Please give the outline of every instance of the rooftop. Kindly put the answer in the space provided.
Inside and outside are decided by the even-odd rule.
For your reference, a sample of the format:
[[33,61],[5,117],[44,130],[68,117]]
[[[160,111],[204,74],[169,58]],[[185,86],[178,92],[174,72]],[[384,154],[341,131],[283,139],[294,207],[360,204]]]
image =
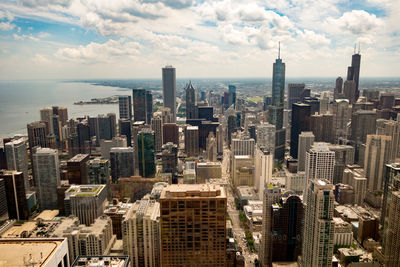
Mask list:
[[67,161],[70,162],[82,162],[80,161],[84,160],[90,156],[87,154],[78,154],[76,155],[72,158]]
[[188,126],[187,125],[186,130],[198,130],[198,126]]
[[66,190],[65,194],[69,196],[80,197],[91,196],[95,196],[101,192],[105,187],[107,185],[93,185],[89,184],[91,185],[71,185],[71,187],[70,188]]
[[224,188],[219,185],[203,184],[172,184],[167,187],[162,191],[160,199],[181,198],[206,198],[210,197],[217,198],[226,198],[226,194]]
[[48,221],[52,220],[59,214],[59,210],[44,210],[34,219],[37,220],[41,220]]
[[78,256],[72,264],[71,267],[78,267],[76,266],[89,267],[128,267],[130,262],[129,256]]

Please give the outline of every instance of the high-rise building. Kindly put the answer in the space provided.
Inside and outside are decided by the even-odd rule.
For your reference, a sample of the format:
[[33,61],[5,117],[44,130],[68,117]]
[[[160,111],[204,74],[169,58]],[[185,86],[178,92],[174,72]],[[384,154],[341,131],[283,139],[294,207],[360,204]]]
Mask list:
[[272,248],[273,238],[271,228],[272,230],[272,205],[278,201],[281,196],[281,189],[277,186],[269,183],[265,185],[263,192],[264,192],[263,197],[263,208],[262,231],[262,239],[260,243],[259,260],[262,266],[272,266]]
[[40,110],[40,120],[46,124],[46,134],[49,135],[53,134],[54,133],[53,122],[53,109],[51,108],[43,108],[41,109]]
[[133,267],[138,267],[142,266],[155,267],[161,266],[160,257],[160,205],[157,201],[149,199],[148,195],[139,201],[136,201],[128,211],[122,223],[122,234],[124,254],[130,256]]
[[335,156],[335,152],[329,150],[329,143],[316,142],[309,151],[306,152],[306,163],[305,167],[306,181],[304,193],[304,196],[307,196],[307,191],[310,181],[314,180],[323,179],[328,181],[332,184],[334,174]]
[[178,159],[177,157],[178,149],[177,145],[174,144],[170,142],[164,145],[163,144],[161,156],[162,162],[162,171],[165,173],[170,173],[175,174],[177,170]]
[[124,96],[119,96],[119,118],[122,119],[126,119],[131,120],[132,118],[132,105],[131,96],[123,95]]
[[33,122],[28,124],[27,126],[28,138],[30,152],[32,153],[32,149],[37,146],[43,147],[47,147],[46,138],[47,132],[45,123],[40,121],[36,121],[38,122]]
[[329,181],[323,180],[315,180],[310,182],[307,197],[307,205],[305,206],[302,254],[301,258],[302,266],[309,266],[318,267],[331,266],[334,247],[334,228],[335,226],[333,218],[334,206],[334,186]]
[[252,156],[248,155],[238,155],[232,157],[232,168],[231,170],[232,184],[235,188],[238,186],[253,186],[254,184],[254,177],[255,173],[254,164],[254,160]]
[[377,134],[382,135],[390,136],[392,140],[391,146],[390,149],[391,150],[390,155],[390,161],[393,162],[398,160],[396,159],[400,159],[400,121],[386,120],[384,120],[382,125],[379,127],[377,127]]
[[22,138],[8,142],[4,145],[7,165],[7,170],[13,170],[22,171],[24,178],[25,190],[29,191],[30,187],[28,168],[28,159],[27,155],[26,142],[25,138]]
[[254,151],[255,143],[254,139],[243,136],[240,136],[242,137],[232,139],[231,147],[232,155],[247,155],[254,156]]
[[196,105],[195,94],[195,90],[193,87],[191,82],[190,81],[186,88],[186,119],[195,119],[196,117]]
[[349,165],[344,169],[343,174],[342,184],[347,184],[353,187],[354,193],[354,204],[361,206],[363,203],[367,193],[367,179],[363,168],[362,168],[358,165]]
[[334,92],[334,97],[335,101],[336,99],[340,99],[342,94],[343,86],[343,79],[342,77],[338,77],[336,80]]
[[151,123],[151,128],[154,132],[155,138],[155,152],[157,153],[161,151],[163,143],[162,120],[162,118],[158,116],[159,117],[152,118]]
[[90,132],[90,137],[96,136],[96,144],[98,147],[100,140],[104,139],[105,140],[112,140],[112,138],[116,136],[116,117],[114,113],[109,113],[106,115],[99,115],[96,117],[89,117],[89,120],[88,120]]
[[384,181],[385,165],[390,163],[390,157],[391,137],[382,135],[367,135],[367,139],[365,152],[364,163],[364,167],[367,179],[368,179],[368,191],[372,192],[377,191],[381,191],[384,185]]
[[34,177],[35,183],[37,190],[38,200],[39,206],[41,210],[50,209],[57,209],[57,189],[60,185],[60,175],[59,164],[58,151],[54,149],[46,148],[38,148],[33,155],[33,163]]
[[265,185],[272,182],[272,172],[274,167],[273,162],[273,149],[272,151],[265,148],[257,145],[256,147],[254,159],[254,166],[255,170],[254,177],[254,185],[258,193],[259,199],[263,199],[263,193]]
[[181,185],[170,185],[162,191],[160,198],[161,262],[161,267],[168,267],[183,266],[189,263],[194,266],[214,267],[215,266],[225,266],[226,260],[226,221],[227,197],[224,188],[218,185],[199,184],[187,185],[179,184]]
[[313,133],[315,137],[315,141],[318,142],[323,142],[332,143],[334,142],[334,138],[333,123],[334,122],[332,114],[315,114],[310,116],[310,129]]
[[[360,95],[359,90],[359,82],[360,66],[361,56],[360,54],[355,52],[352,56],[352,59],[351,66],[348,67],[347,77],[347,81],[353,81],[354,83],[354,93],[351,94],[352,98],[348,100],[351,102],[349,103],[355,103]],[[343,90],[346,91],[346,89]]]
[[69,189],[65,191],[65,197],[64,202],[67,215],[71,214],[77,216],[81,224],[85,224],[86,226],[90,226],[96,219],[102,215],[105,208],[106,203],[107,199],[107,192],[106,185],[72,185]]
[[333,184],[335,184],[342,183],[342,179],[344,170],[345,170],[346,166],[355,164],[354,163],[354,156],[355,152],[354,147],[347,145],[334,145],[330,144],[329,146],[329,150],[335,152],[335,162],[334,171]]
[[255,139],[258,146],[261,146],[268,150],[273,154],[275,149],[275,133],[276,129],[275,125],[274,125],[267,123],[262,123],[262,124],[255,126],[256,135],[256,139]]
[[298,143],[298,162],[297,171],[305,171],[305,166],[306,152],[311,148],[314,143],[315,139],[313,132],[302,132],[299,136]]
[[5,221],[9,219],[8,214],[7,199],[7,195],[5,186],[5,182],[3,178],[0,178],[0,219],[1,221]]
[[137,137],[138,139],[138,148],[139,172],[140,176],[148,178],[155,176],[156,169],[155,162],[155,139],[154,132],[148,128],[143,128],[139,133]]
[[136,88],[138,89],[133,89],[133,113],[134,121],[142,121],[146,122],[147,118],[146,97],[146,90],[142,88]]
[[309,90],[305,90],[305,85],[304,83],[300,84],[296,84],[290,83],[288,85],[288,109],[290,109],[292,108],[292,104],[296,103],[301,102],[304,100],[304,97],[309,97]]
[[153,96],[151,91],[147,90],[146,93],[146,124],[150,125],[153,114]]
[[348,129],[347,131],[348,125],[348,123],[350,120],[349,101],[346,99],[337,99],[334,101],[333,108],[333,114],[334,116],[333,121],[334,119],[333,125],[335,137],[334,139],[335,143],[338,143],[340,139],[342,139],[346,140],[349,136]]
[[89,160],[90,156],[87,154],[77,154],[72,158],[67,161],[67,173],[68,179],[70,184],[86,184],[88,183],[87,170],[87,163]]
[[110,159],[110,152],[112,148],[119,147],[127,147],[127,141],[124,135],[121,137],[115,137],[111,140],[100,140],[100,145],[101,157],[105,159]]
[[121,178],[134,176],[135,172],[134,153],[134,149],[131,147],[115,147],[111,149],[110,153],[111,171],[112,182],[117,182],[118,178]]
[[165,144],[169,142],[179,145],[179,128],[176,123],[164,123],[162,128],[163,136],[163,144]]
[[232,113],[230,113],[228,117],[227,126],[227,138],[228,148],[231,144],[232,136],[232,133],[236,131],[237,127],[236,120],[236,116]]
[[236,86],[232,85],[229,85],[228,88],[228,106],[236,105]]
[[198,126],[186,126],[185,129],[185,153],[186,153],[188,157],[195,157],[199,155],[199,130]]
[[171,66],[167,66],[164,68],[162,68],[163,91],[163,102],[164,107],[166,107],[170,109],[172,116],[172,122],[175,123],[176,121],[176,69]]
[[375,134],[376,130],[376,123],[377,115],[375,111],[361,110],[358,111],[354,113],[353,114],[351,120],[351,134],[350,139],[355,142],[358,143],[366,143],[367,139],[367,135],[374,134]]
[[120,119],[118,123],[119,125],[119,135],[121,136],[126,136],[127,146],[131,147],[132,145],[132,121],[129,119]]
[[298,158],[298,141],[299,135],[302,132],[306,131],[310,131],[310,126],[311,106],[308,104],[300,103],[296,103],[292,105],[292,120],[291,127],[290,150],[290,155],[294,158]]
[[110,176],[110,161],[99,157],[97,158],[89,160],[86,164],[87,166],[87,183],[90,184],[107,184]]
[[399,175],[400,175],[400,164],[398,163],[392,163],[390,164],[386,164],[385,168],[383,192],[382,206],[381,215],[381,220],[383,227],[383,228],[387,227],[387,219],[386,214],[388,213],[388,209],[390,205],[392,191],[400,190],[399,184],[395,181],[395,177]]
[[304,216],[304,210],[302,200],[299,196],[292,194],[284,194],[277,203],[272,204],[272,221],[271,225],[272,239],[272,262],[295,262],[301,253],[302,239],[301,240]]
[[[26,197],[26,191],[24,185],[24,180],[23,173],[19,171],[13,170],[0,170],[0,180],[3,184],[3,190],[5,191],[5,195],[6,201],[1,203],[2,208],[3,212],[8,210],[8,217],[5,219],[27,220],[29,216]],[[1,198],[5,197],[3,195]]]
[[217,141],[213,132],[210,132],[206,142],[206,149],[207,159],[212,162],[216,162],[217,160]]

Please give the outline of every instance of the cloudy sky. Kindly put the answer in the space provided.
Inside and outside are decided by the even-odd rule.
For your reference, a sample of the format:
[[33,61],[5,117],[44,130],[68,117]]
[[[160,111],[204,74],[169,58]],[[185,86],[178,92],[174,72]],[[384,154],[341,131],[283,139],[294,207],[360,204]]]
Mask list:
[[178,78],[199,77],[271,77],[273,62],[277,56],[278,42],[281,42],[281,56],[286,64],[286,76],[291,77],[329,77],[344,76],[356,43],[361,43],[361,76],[368,77],[400,77],[400,0],[245,0],[239,1],[231,0],[60,0],[0,0],[0,79],[41,79],[54,78],[58,79],[93,78],[161,78],[161,67],[170,64],[176,67]]

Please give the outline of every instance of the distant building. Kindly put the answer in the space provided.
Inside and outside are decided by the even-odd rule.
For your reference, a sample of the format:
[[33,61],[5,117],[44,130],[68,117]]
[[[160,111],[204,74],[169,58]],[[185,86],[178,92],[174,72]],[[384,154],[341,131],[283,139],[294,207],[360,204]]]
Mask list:
[[161,151],[163,143],[162,120],[162,118],[160,117],[156,117],[151,119],[151,128],[154,132],[155,138],[155,152],[157,153]]
[[292,108],[292,104],[301,102],[303,101],[305,97],[309,97],[310,95],[310,91],[306,89],[305,90],[305,85],[304,83],[300,84],[295,84],[289,83],[288,86],[288,109],[290,109]]
[[275,125],[274,125],[267,123],[262,123],[262,124],[255,126],[256,138],[256,142],[258,146],[262,146],[263,147],[271,152],[271,154],[275,154],[273,152],[275,148]]
[[172,117],[172,121],[171,122],[175,123],[176,121],[176,69],[171,66],[167,66],[164,68],[162,68],[162,72],[163,92],[163,99],[164,107],[166,107],[170,109]]
[[122,119],[126,119],[131,120],[132,118],[132,105],[131,96],[123,95],[125,96],[119,96],[119,118]]
[[311,108],[310,104],[296,103],[292,105],[292,120],[291,127],[290,150],[290,155],[294,158],[298,159],[298,142],[299,136],[302,132],[306,131],[310,131],[310,124]]
[[231,148],[232,154],[233,156],[238,155],[245,155],[254,156],[254,152],[255,140],[250,138],[242,137],[240,138],[234,138],[232,139]]
[[177,172],[178,156],[177,158],[178,149],[177,145],[176,145],[172,143],[168,143],[164,145],[163,145],[161,157],[162,161],[162,171],[165,173],[170,173],[174,174]]
[[111,140],[100,140],[100,145],[101,157],[105,159],[110,159],[110,152],[112,148],[121,147],[127,147],[127,141],[126,137],[115,137]]
[[4,145],[7,165],[7,170],[13,170],[22,171],[24,178],[25,189],[27,192],[30,188],[29,176],[28,171],[28,160],[27,153],[26,142],[25,138],[19,138],[19,139],[8,142]]
[[142,88],[136,88],[138,89],[133,89],[133,114],[134,120],[135,122],[140,121],[144,121],[145,123],[147,118],[146,99],[146,90]]
[[314,143],[315,139],[313,132],[309,131],[311,132],[301,132],[301,133],[298,138],[298,158],[297,171],[305,171],[306,157],[306,152],[309,151]]
[[329,150],[335,152],[335,160],[334,171],[333,184],[342,183],[343,173],[347,165],[353,165],[354,163],[354,156],[355,152],[354,147],[347,145],[334,145],[330,144],[329,146]]
[[119,135],[121,136],[125,136],[126,138],[127,146],[131,147],[132,145],[132,121],[129,119],[120,119],[118,123],[119,125]]
[[367,179],[363,168],[362,168],[358,165],[349,165],[344,169],[343,174],[342,183],[347,184],[353,187],[354,193],[354,204],[356,204],[360,206],[362,205],[365,199],[367,192]]
[[252,157],[248,155],[239,155],[237,156],[233,156],[232,161],[232,169],[231,171],[232,183],[234,187],[247,185],[245,186],[250,186],[254,185],[254,162],[253,157]]
[[127,202],[122,202],[115,198],[113,200],[109,202],[109,204],[105,207],[104,214],[111,218],[112,222],[113,234],[117,236],[115,237],[118,239],[122,239],[122,221],[125,219],[128,212],[131,208],[133,205],[133,203]]
[[265,147],[256,146],[255,154],[254,159],[254,170],[255,168],[254,177],[254,186],[257,190],[259,199],[263,199],[263,192],[266,184],[272,183],[272,173],[274,165],[273,164],[273,149],[271,150],[264,148]]
[[87,170],[87,163],[89,160],[89,155],[87,154],[77,154],[72,158],[67,161],[67,171],[68,179],[70,184],[86,184],[88,183]]
[[186,153],[188,157],[197,157],[199,154],[199,127],[197,126],[186,126],[184,131],[185,133],[185,153]]
[[18,171],[12,170],[0,170],[0,187],[2,183],[3,196],[0,196],[2,201],[0,210],[1,208],[2,213],[0,216],[4,216],[8,212],[8,217],[5,219],[27,220],[29,216],[29,211],[27,206],[26,191],[24,185],[24,178],[23,173]]
[[165,123],[164,122],[162,131],[163,133],[163,144],[165,144],[169,142],[179,145],[179,128],[176,123]]
[[107,184],[110,176],[110,161],[106,159],[99,158],[95,158],[95,159],[90,160],[86,163],[87,167],[87,183],[90,184]]
[[140,131],[137,137],[138,141],[138,145],[139,173],[142,177],[154,177],[156,172],[155,159],[155,138],[154,133],[151,129],[145,128]]
[[319,115],[315,114],[310,116],[310,129],[313,133],[315,136],[315,141],[318,142],[323,142],[332,143],[334,142],[334,138],[333,123],[334,122],[333,118],[334,118],[332,114],[323,114]]
[[196,107],[195,90],[193,87],[191,82],[190,81],[186,88],[186,119],[195,119],[196,117]]
[[123,177],[129,177],[135,175],[134,151],[134,149],[130,147],[116,147],[111,149],[110,154],[111,170],[112,182],[116,182],[118,178]]
[[196,164],[196,173],[195,171],[196,177],[196,184],[205,183],[210,179],[218,179],[222,177],[222,167],[220,162],[200,162]]
[[337,143],[341,140],[347,140],[350,136],[350,132],[348,132],[348,124],[350,120],[349,101],[346,99],[336,99],[333,104],[333,125],[335,137],[334,138],[334,142]]

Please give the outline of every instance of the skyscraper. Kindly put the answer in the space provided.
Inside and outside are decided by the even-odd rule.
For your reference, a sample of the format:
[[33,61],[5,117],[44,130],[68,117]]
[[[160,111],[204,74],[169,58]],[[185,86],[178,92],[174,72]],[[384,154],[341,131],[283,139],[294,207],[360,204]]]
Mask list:
[[1,205],[6,205],[6,209],[8,212],[9,219],[23,220],[27,220],[29,216],[29,212],[27,206],[26,195],[26,191],[24,185],[24,180],[23,173],[19,171],[11,170],[0,170],[0,178],[3,182],[5,192],[6,196],[6,204],[1,202]]
[[26,140],[23,138],[19,138],[21,139],[14,140],[5,144],[5,150],[7,166],[7,170],[14,170],[21,171],[23,174],[25,189],[27,192],[30,188],[30,185],[28,171],[28,161],[26,145]]
[[165,123],[164,122],[162,131],[163,133],[163,144],[165,144],[169,142],[179,145],[179,128],[176,123]]
[[195,90],[192,85],[190,81],[186,88],[186,119],[195,119],[196,117],[196,105],[195,94]]
[[140,176],[148,178],[154,177],[156,171],[155,162],[155,139],[154,132],[148,128],[143,128],[139,133],[137,137],[138,139],[138,150],[139,168],[139,172]]
[[107,184],[110,176],[110,161],[106,159],[103,159],[99,157],[88,161],[86,164],[87,164],[87,176],[88,184]]
[[351,66],[348,67],[347,77],[347,81],[354,81],[355,90],[354,97],[353,99],[349,99],[349,100],[351,103],[355,103],[357,100],[360,94],[359,91],[359,79],[360,69],[360,65],[361,57],[360,52],[359,50],[357,54],[356,52],[356,50],[352,56],[352,59]]
[[178,158],[177,157],[178,149],[177,145],[174,144],[170,142],[162,146],[162,152],[161,156],[162,162],[162,169],[163,173],[172,173],[173,175],[176,173],[177,169]]
[[41,121],[46,123],[46,131],[47,135],[53,134],[54,133],[53,122],[53,109],[51,108],[44,108],[40,109],[40,119]]
[[147,90],[146,93],[146,124],[150,125],[153,114],[153,95],[151,91],[149,90]]
[[334,101],[333,108],[333,116],[334,114],[333,123],[333,131],[335,135],[334,140],[335,143],[338,143],[340,139],[347,140],[347,137],[348,139],[350,133],[348,133],[347,128],[348,122],[350,121],[349,102],[347,99],[337,99]]
[[162,120],[162,118],[158,116],[151,119],[151,128],[154,132],[155,138],[155,152],[157,153],[161,151],[163,143]]
[[355,164],[354,163],[354,156],[355,152],[354,147],[353,147],[349,145],[334,145],[330,144],[329,146],[329,150],[335,152],[335,160],[334,171],[333,184],[343,183],[342,179],[343,177],[343,173],[346,167],[346,166]]
[[172,116],[172,122],[176,122],[176,69],[171,66],[167,66],[164,68],[162,68],[163,91],[163,95],[164,107],[168,107],[170,109]]
[[117,182],[118,178],[132,177],[135,173],[134,152],[134,148],[130,147],[113,147],[115,148],[111,148],[110,152],[111,172],[112,180],[113,182]]
[[137,89],[133,89],[133,113],[134,121],[142,121],[146,122],[147,118],[146,97],[146,90],[142,88],[135,88]]
[[334,247],[334,223],[333,219],[334,205],[334,186],[326,180],[314,180],[308,185],[307,204],[305,208],[302,253],[302,266],[324,267],[332,265],[332,259]]
[[119,135],[121,136],[126,136],[127,146],[131,147],[132,145],[132,121],[129,119],[120,119],[119,122]]
[[126,95],[122,96],[119,96],[119,118],[122,119],[126,119],[131,120],[132,118],[132,107],[131,96],[127,96]]
[[342,77],[338,77],[336,80],[334,92],[334,97],[335,101],[336,99],[340,99],[342,95],[343,85],[343,79]]
[[46,125],[44,122],[38,121],[37,122],[33,122],[28,124],[27,126],[28,138],[30,152],[32,153],[32,149],[36,146],[45,147],[47,146],[46,139]]
[[313,133],[315,136],[315,141],[318,142],[322,142],[333,143],[334,141],[333,120],[333,115],[331,114],[315,114],[310,116],[310,129]]
[[299,136],[298,143],[298,162],[297,171],[304,171],[305,169],[306,152],[311,148],[314,143],[315,139],[314,133],[310,132],[302,132]]
[[292,105],[292,120],[291,127],[290,150],[290,155],[294,158],[298,158],[298,142],[299,134],[302,132],[306,131],[310,131],[310,124],[311,106],[308,104],[300,103],[296,103]]
[[256,126],[256,141],[257,145],[261,146],[270,151],[271,154],[274,154],[275,146],[275,132],[276,128],[275,125],[274,125],[267,123],[263,123],[261,124]]
[[198,126],[186,126],[185,129],[185,153],[186,153],[188,157],[195,157],[199,155],[199,130]]
[[86,184],[88,183],[87,170],[87,163],[89,159],[90,158],[88,154],[77,154],[72,158],[67,161],[67,171],[68,179],[70,184]]
[[38,148],[33,156],[34,171],[34,175],[38,196],[38,202],[41,210],[50,209],[58,209],[57,200],[57,189],[60,185],[60,177],[59,164],[58,151],[53,149],[47,148]]
[[182,184],[178,185],[168,185],[162,192],[160,198],[161,259],[161,267],[167,267],[184,266],[189,264],[193,266],[211,267],[218,266],[225,266],[226,260],[226,221],[227,199],[226,194],[224,189],[218,185],[198,184]]
[[295,84],[291,83],[289,84],[288,85],[288,109],[292,110],[292,104],[296,103],[301,102],[304,100],[304,97],[309,97],[309,90],[307,90],[305,89],[305,85],[304,83],[300,84]]

